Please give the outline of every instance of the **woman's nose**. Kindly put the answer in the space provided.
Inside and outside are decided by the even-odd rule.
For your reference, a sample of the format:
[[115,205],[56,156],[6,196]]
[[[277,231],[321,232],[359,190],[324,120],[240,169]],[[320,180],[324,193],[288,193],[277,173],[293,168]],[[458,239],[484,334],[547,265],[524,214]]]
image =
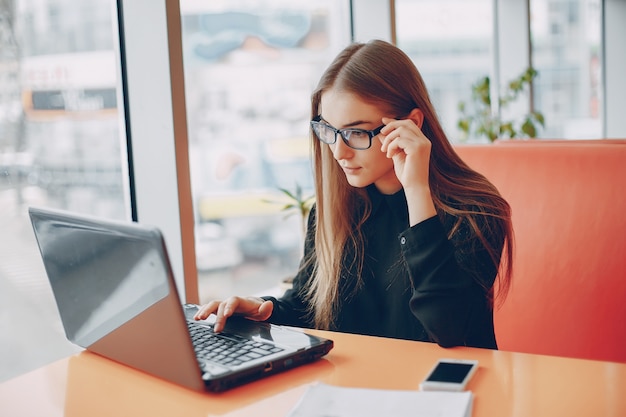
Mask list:
[[332,145],[332,149],[333,155],[336,160],[348,159],[352,157],[354,150],[347,145],[344,141],[340,134],[338,134],[336,140],[335,144]]

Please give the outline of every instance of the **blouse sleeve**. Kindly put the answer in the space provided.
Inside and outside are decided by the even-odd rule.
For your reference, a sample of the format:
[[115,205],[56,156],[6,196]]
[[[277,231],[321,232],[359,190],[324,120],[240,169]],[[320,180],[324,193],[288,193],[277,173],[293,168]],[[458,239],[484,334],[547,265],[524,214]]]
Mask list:
[[315,206],[314,204],[309,215],[304,247],[304,255],[300,263],[300,267],[293,280],[292,288],[288,290],[279,298],[266,296],[262,298],[273,302],[273,311],[268,321],[276,324],[308,328],[312,328],[313,324],[311,317],[308,311],[308,305],[304,297],[304,293],[308,287],[312,274],[313,266],[310,262],[307,264],[306,260],[314,256],[315,222]]
[[432,340],[444,347],[467,345],[492,348],[496,348],[491,301],[492,287],[498,270],[487,250],[471,230],[468,224],[462,223],[452,237],[448,240],[446,230],[439,217],[435,216],[417,224],[403,232],[399,237],[401,249],[406,263],[412,287],[410,306],[411,311],[422,324]]

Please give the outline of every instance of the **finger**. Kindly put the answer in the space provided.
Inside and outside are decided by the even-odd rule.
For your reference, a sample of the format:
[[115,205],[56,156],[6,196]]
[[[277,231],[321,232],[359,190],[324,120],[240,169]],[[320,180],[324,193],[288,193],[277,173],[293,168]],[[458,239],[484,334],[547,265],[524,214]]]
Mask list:
[[385,140],[385,142],[381,148],[386,154],[387,158],[392,158],[399,153],[405,153],[405,149],[411,144],[411,140],[403,137],[397,129],[389,135]]
[[236,297],[232,297],[219,304],[216,315],[216,320],[214,326],[214,331],[218,333],[224,329],[228,317],[230,317],[235,310],[238,300]]
[[271,315],[273,310],[273,302],[268,300],[269,301],[263,301],[263,303],[259,306],[257,315],[256,320],[260,321],[264,321],[268,319]]
[[386,152],[391,143],[400,137],[410,138],[419,136],[419,131],[415,130],[416,126],[411,120],[397,120],[382,118],[389,123],[381,130],[381,151]]
[[260,309],[266,301],[259,297],[248,297],[241,299],[237,313],[240,314],[249,319],[257,320],[263,320],[263,318],[259,318],[265,313]]
[[394,132],[395,128],[391,123],[396,120],[388,118],[384,117],[383,116],[382,121],[385,126],[381,130],[379,135],[379,139],[381,143],[381,151],[385,153],[387,148],[389,141],[393,139],[389,136]]
[[398,137],[398,133],[395,128],[388,133],[380,138],[381,142],[381,151],[386,153],[388,150],[388,148],[393,141]]
[[387,132],[391,131],[393,127],[393,123],[398,121],[397,119],[387,118],[388,117],[383,117],[382,119],[382,123],[386,126],[380,131],[383,132]]
[[[391,147],[401,148],[405,153],[414,151],[418,151],[421,149],[429,149],[431,146],[431,142],[412,121],[407,121],[409,122],[397,127],[389,134],[385,140],[387,141],[385,149],[388,153]],[[397,153],[397,149],[393,153],[393,154]]]
[[233,315],[233,313],[237,311],[242,301],[241,298],[237,297],[229,297],[223,304],[222,302],[223,310],[223,316],[225,317],[229,317]]
[[401,127],[412,129],[416,128],[419,129],[417,125],[413,120],[409,119],[394,119],[383,117],[382,122],[385,126],[380,131],[384,133],[388,133],[392,130]]
[[195,321],[196,320],[203,320],[207,318],[212,314],[216,312],[218,307],[221,302],[222,301],[218,301],[214,300],[200,307],[199,309],[194,316]]

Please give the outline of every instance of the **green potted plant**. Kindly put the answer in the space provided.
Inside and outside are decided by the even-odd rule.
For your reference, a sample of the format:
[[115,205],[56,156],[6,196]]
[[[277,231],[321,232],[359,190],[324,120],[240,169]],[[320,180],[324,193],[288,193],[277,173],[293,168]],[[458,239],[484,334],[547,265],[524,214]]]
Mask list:
[[297,183],[293,192],[285,188],[278,188],[281,193],[286,197],[286,201],[275,201],[275,203],[283,204],[282,211],[287,212],[287,217],[297,213],[300,215],[300,221],[302,236],[304,237],[306,230],[306,223],[312,206],[315,200],[314,195],[305,196],[303,192],[302,187]]
[[486,76],[478,80],[472,87],[472,106],[468,106],[464,101],[459,102],[458,106],[461,116],[457,124],[460,130],[465,133],[465,137],[486,137],[491,143],[499,138],[517,138],[528,137],[533,138],[537,137],[538,127],[544,127],[545,123],[543,113],[532,109],[518,121],[508,120],[502,120],[500,114],[503,109],[516,100],[525,89],[530,86],[533,80],[538,74],[534,68],[528,68],[516,78],[508,83],[503,95],[497,99],[500,111],[497,115],[493,113],[490,91],[490,77]]
[[[305,195],[301,186],[296,183],[295,190],[291,191],[285,188],[277,188],[285,198],[280,200],[265,200],[266,202],[283,205],[280,211],[287,212],[286,218],[295,214],[298,214],[300,218],[300,225],[303,242],[306,235],[307,220],[312,207],[315,201],[315,195]],[[285,290],[291,288],[293,280],[293,276],[290,276],[282,280],[281,287]]]

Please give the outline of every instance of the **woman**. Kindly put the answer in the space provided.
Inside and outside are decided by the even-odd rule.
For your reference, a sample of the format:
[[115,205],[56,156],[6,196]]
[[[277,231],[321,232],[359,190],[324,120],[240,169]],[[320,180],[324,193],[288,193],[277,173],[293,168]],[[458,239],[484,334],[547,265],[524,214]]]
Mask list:
[[215,331],[221,331],[227,318],[235,313],[251,319],[295,326],[433,342],[445,347],[461,345],[497,349],[493,320],[494,296],[504,297],[510,284],[512,251],[512,231],[509,205],[483,176],[473,171],[457,156],[442,130],[422,79],[411,60],[398,48],[383,41],[372,41],[366,44],[352,44],[340,53],[323,75],[312,97],[312,137],[316,187],[316,203],[309,217],[304,256],[292,288],[279,299],[271,297],[232,297],[224,301],[214,301],[202,306],[195,317],[200,320],[216,313]]

